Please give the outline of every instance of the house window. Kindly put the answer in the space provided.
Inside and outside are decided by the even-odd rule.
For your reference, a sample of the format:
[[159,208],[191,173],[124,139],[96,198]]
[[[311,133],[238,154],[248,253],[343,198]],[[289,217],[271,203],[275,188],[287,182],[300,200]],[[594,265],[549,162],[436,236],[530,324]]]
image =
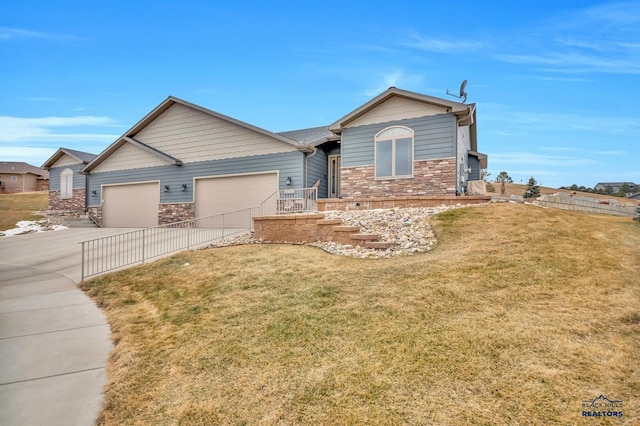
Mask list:
[[13,175],[15,176],[11,176],[11,181],[16,182],[18,180],[17,177],[18,176]]
[[411,129],[401,126],[395,126],[384,129],[375,136],[375,178],[412,177],[413,173],[413,155],[414,133]]
[[68,199],[72,198],[73,180],[73,171],[67,168],[62,171],[60,177],[60,199]]

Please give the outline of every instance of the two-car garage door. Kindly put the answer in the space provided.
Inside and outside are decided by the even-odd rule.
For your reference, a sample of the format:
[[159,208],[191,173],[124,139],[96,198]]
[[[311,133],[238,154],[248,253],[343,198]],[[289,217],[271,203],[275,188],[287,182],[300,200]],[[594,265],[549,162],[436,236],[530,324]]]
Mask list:
[[195,188],[195,201],[196,217],[201,217],[259,206],[264,201],[279,189],[277,173],[261,173],[256,174],[206,178],[196,179]]
[[[195,192],[194,196],[196,217],[201,217],[259,206],[265,200],[278,190],[278,175],[274,172],[266,173],[232,176],[199,178],[195,179]],[[156,182],[117,185],[107,185],[102,188],[103,205],[102,211],[104,227],[154,227],[158,225],[158,218],[160,198],[160,184]]]
[[154,227],[158,225],[158,214],[160,198],[159,182],[153,182],[151,183],[128,184],[122,185],[104,186],[102,190],[103,202],[102,210],[103,220],[103,227]]

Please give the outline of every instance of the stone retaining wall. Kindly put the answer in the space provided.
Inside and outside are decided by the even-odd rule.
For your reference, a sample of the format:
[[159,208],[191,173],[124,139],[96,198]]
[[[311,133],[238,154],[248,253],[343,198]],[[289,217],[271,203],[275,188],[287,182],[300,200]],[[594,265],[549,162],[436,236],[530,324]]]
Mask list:
[[254,238],[269,241],[306,242],[312,242],[319,241],[318,221],[324,219],[324,214],[290,214],[288,215],[278,215],[254,217]]
[[363,210],[396,208],[431,207],[435,207],[443,205],[472,204],[480,204],[490,202],[491,196],[453,196],[412,196],[390,197],[381,197],[346,199],[321,199],[317,201],[319,211],[344,210]]
[[632,204],[624,203],[614,199],[606,200],[577,196],[573,196],[562,193],[552,194],[548,194],[542,195],[533,203],[542,206],[568,210],[602,214],[609,214],[619,216],[632,217],[634,214],[635,206]]

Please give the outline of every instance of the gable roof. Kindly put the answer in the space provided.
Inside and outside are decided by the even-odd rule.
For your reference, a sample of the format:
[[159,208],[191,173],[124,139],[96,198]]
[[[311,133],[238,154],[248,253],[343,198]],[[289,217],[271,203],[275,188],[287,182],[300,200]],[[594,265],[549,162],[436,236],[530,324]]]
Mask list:
[[0,173],[7,174],[31,174],[47,179],[49,178],[49,172],[41,168],[36,167],[29,164],[25,162],[14,162],[0,161]]
[[70,156],[76,159],[80,163],[87,164],[98,155],[90,153],[61,147],[42,165],[42,168],[47,170],[57,161],[65,154]]
[[166,160],[171,164],[182,165],[180,160],[135,139],[134,136],[151,123],[162,114],[175,104],[179,104],[217,118],[251,130],[290,145],[294,146],[301,151],[306,152],[312,151],[308,145],[279,134],[271,132],[244,122],[172,96],[170,96],[150,112],[131,128],[113,143],[103,151],[84,168],[83,172],[88,173],[101,163],[120,147],[125,143],[131,143]]
[[364,115],[376,107],[395,96],[444,108],[447,112],[451,112],[461,117],[466,115],[475,110],[475,104],[465,104],[448,100],[399,89],[395,87],[390,87],[389,89],[364,104],[341,118],[329,126],[329,130],[339,134],[345,125]]
[[315,146],[328,141],[338,141],[342,138],[329,130],[327,126],[321,126],[312,128],[289,131],[283,132],[279,132],[278,134],[308,145]]

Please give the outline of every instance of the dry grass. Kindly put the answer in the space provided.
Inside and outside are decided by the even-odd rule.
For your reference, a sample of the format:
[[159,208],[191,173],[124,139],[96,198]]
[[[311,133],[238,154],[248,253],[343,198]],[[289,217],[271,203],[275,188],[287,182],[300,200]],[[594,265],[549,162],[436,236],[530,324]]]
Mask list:
[[[623,203],[636,204],[640,205],[640,200],[629,199],[615,196],[591,193],[561,189],[546,187],[540,187],[540,194],[554,194],[558,192],[568,194],[575,194],[579,196],[605,200],[616,200]],[[506,188],[505,196],[510,197],[513,195],[517,195],[521,196],[525,193],[526,185],[518,184],[505,184],[505,190]],[[500,183],[492,182],[497,192],[488,192],[487,195],[494,196],[500,196]]]
[[14,228],[16,223],[23,220],[35,220],[42,219],[44,216],[32,215],[34,211],[46,210],[48,205],[48,192],[30,192],[28,193],[6,194],[0,194],[0,231]]
[[640,260],[640,225],[627,219],[544,209],[528,205],[501,204],[453,210],[433,219],[441,242],[432,253],[387,260],[360,260],[330,255],[315,248],[281,245],[242,246],[187,253],[92,280],[82,285],[107,313],[116,344],[107,370],[110,379],[99,424],[523,424],[580,424],[582,401],[602,394],[624,400],[624,420],[638,421],[640,386],[640,294],[638,275]]

